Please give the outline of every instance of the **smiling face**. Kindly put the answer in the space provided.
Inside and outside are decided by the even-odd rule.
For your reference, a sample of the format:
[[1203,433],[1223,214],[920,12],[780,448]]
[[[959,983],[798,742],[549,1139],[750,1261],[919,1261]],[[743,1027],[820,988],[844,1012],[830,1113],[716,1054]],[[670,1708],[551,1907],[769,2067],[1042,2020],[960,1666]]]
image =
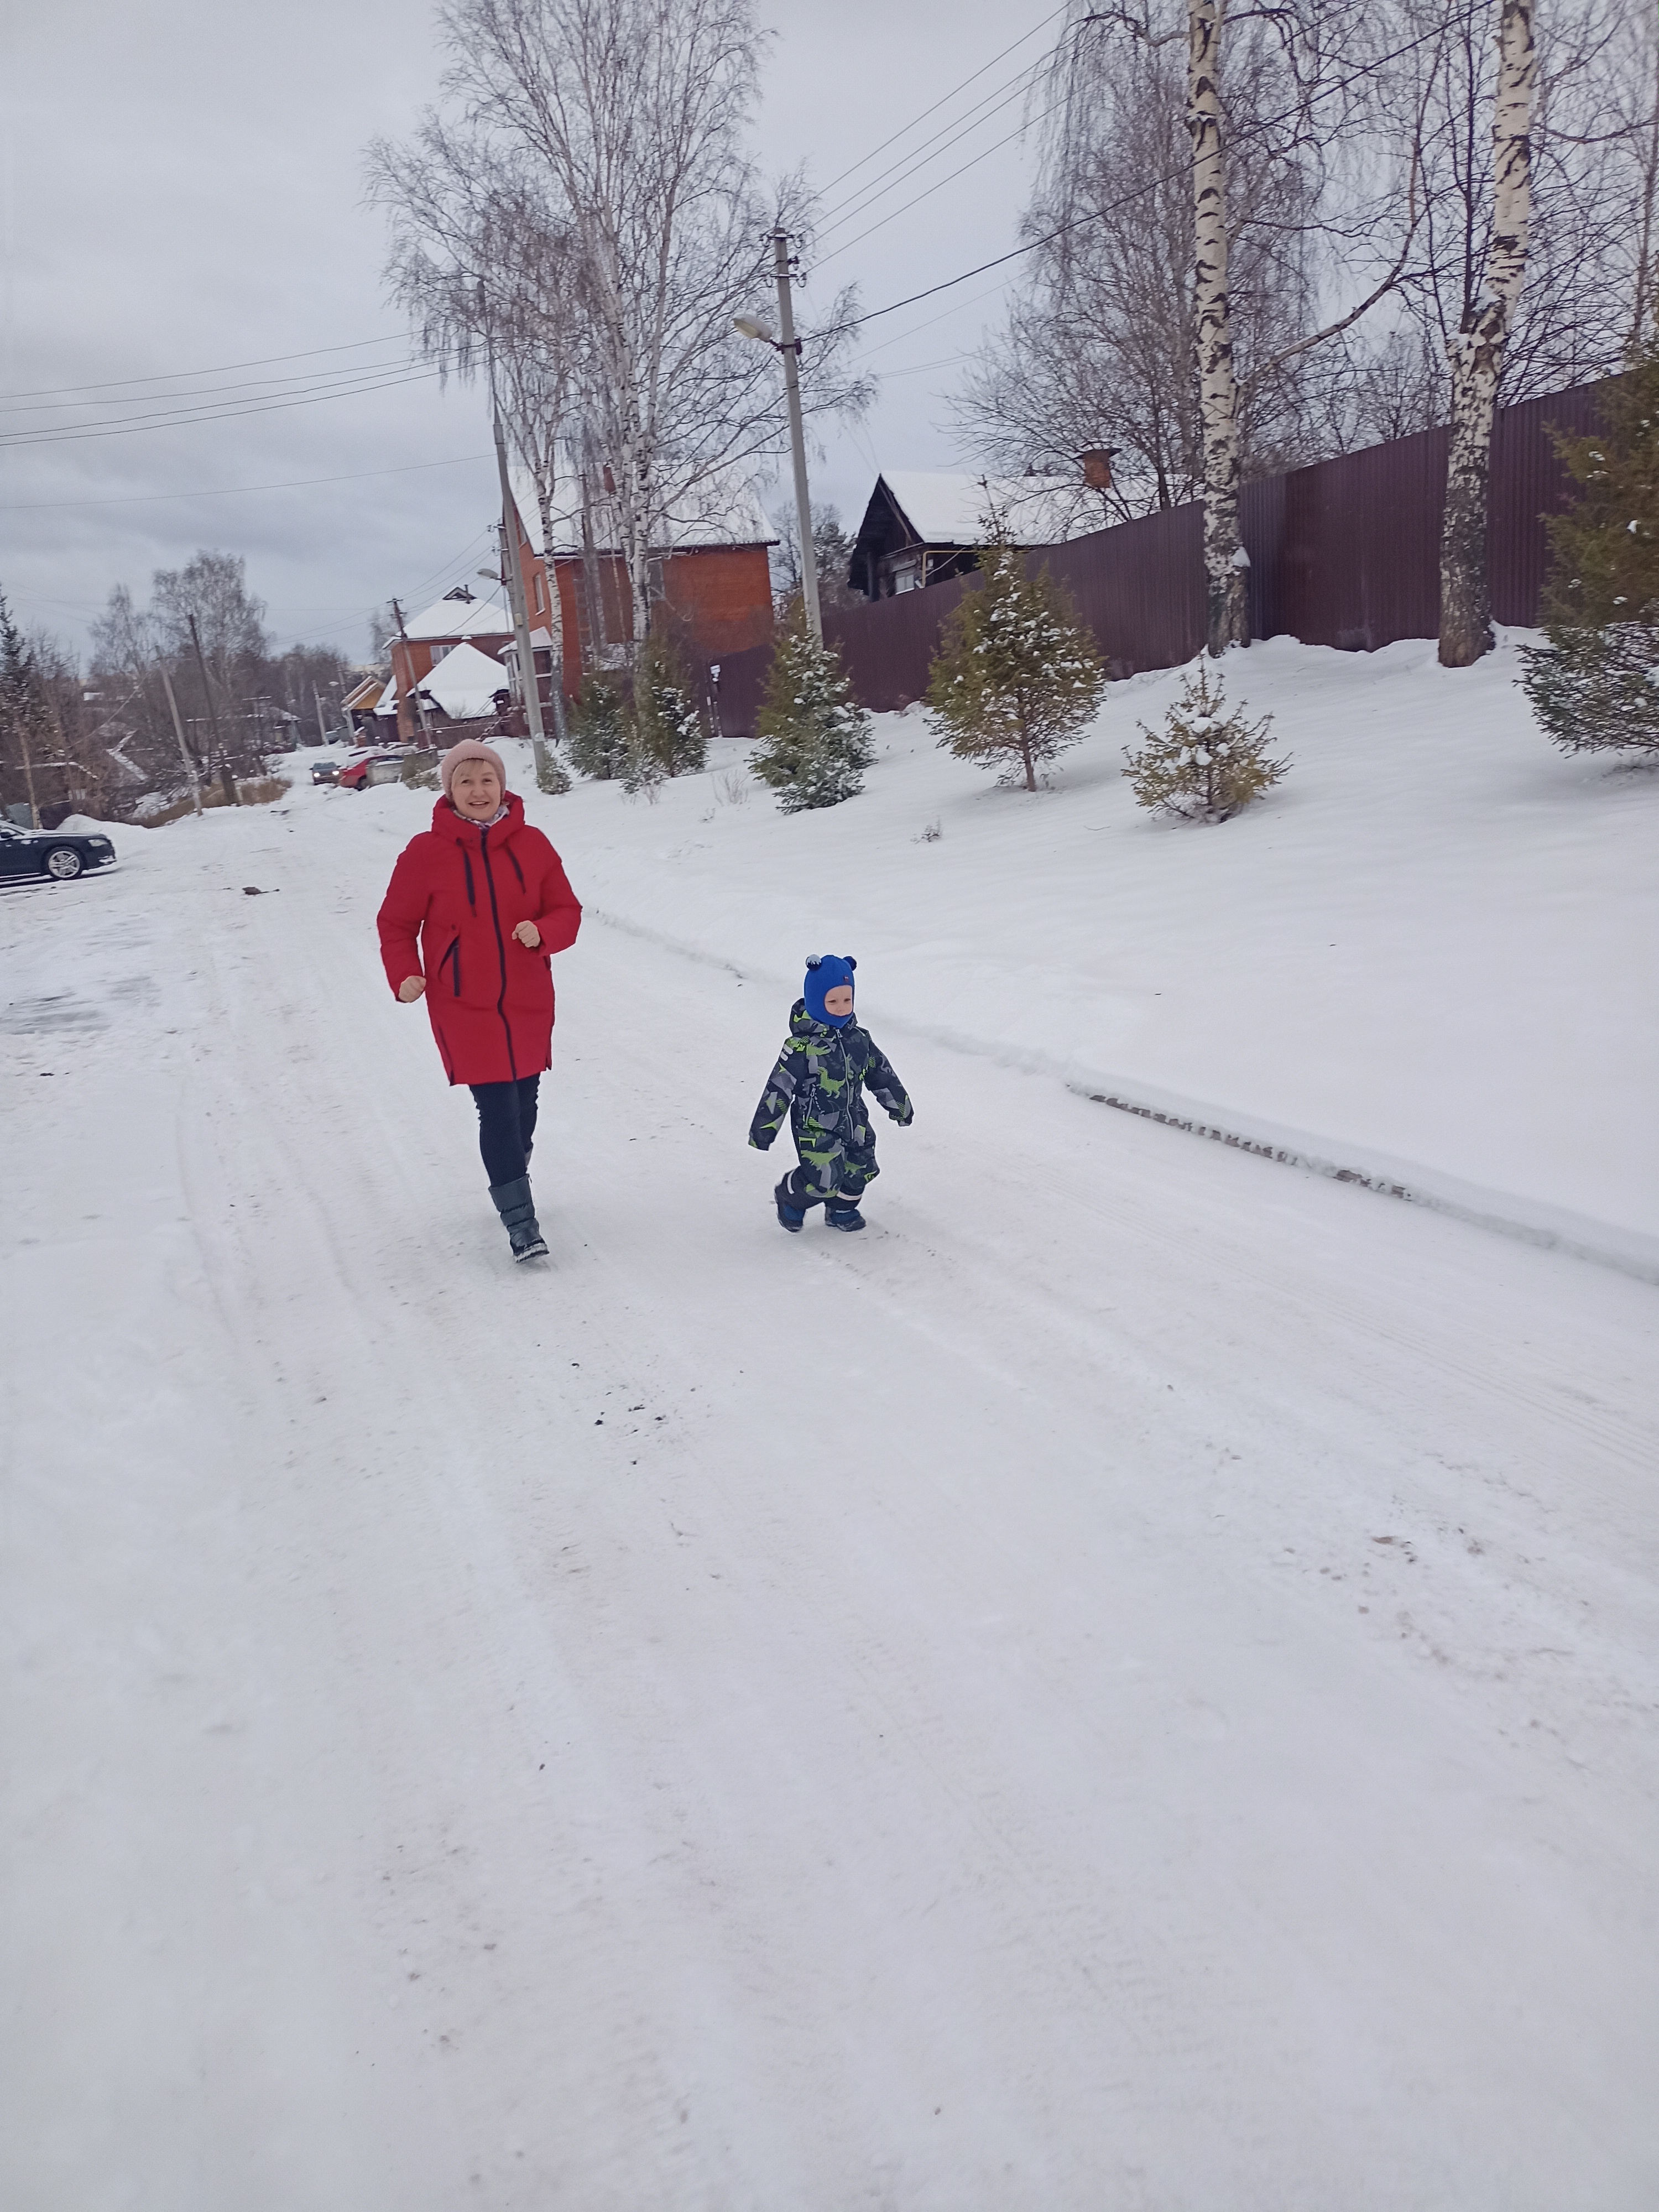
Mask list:
[[823,1004],[826,1012],[836,1019],[851,1015],[854,1006],[854,990],[851,984],[843,983],[834,987],[824,994]]
[[490,763],[470,758],[458,765],[451,781],[450,794],[453,805],[462,817],[478,822],[488,822],[498,812],[501,803],[502,787],[501,779]]

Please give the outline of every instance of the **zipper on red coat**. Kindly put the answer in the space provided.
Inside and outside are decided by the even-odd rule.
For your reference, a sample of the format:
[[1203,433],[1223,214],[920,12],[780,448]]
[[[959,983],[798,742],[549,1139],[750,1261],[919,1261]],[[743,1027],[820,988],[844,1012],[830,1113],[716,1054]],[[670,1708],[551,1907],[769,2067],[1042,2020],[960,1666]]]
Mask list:
[[480,847],[489,892],[492,919],[496,936],[501,976],[501,986],[496,1009],[503,1026],[511,1079],[517,1080],[516,1060],[514,1053],[510,1024],[505,1013],[505,996],[507,986],[507,959],[488,846],[488,826],[480,832]]

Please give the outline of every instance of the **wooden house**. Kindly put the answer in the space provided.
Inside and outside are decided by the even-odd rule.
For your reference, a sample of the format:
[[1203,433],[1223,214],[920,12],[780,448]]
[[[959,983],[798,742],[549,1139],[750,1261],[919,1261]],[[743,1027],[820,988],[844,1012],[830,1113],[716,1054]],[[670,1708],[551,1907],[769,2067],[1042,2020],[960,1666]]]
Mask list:
[[991,507],[1003,516],[1015,544],[1024,546],[1056,544],[1107,527],[1106,487],[1081,477],[1039,475],[990,480],[963,472],[902,471],[878,475],[854,545],[848,575],[850,588],[873,600],[935,585],[975,567]]

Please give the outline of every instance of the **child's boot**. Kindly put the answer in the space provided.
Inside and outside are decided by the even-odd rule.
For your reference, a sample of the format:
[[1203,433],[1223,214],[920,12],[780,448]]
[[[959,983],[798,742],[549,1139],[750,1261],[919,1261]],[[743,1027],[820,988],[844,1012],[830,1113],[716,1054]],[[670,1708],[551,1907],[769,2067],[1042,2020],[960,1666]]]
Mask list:
[[859,1231],[866,1226],[866,1221],[855,1200],[843,1195],[826,1200],[825,1217],[827,1224],[833,1228],[845,1231]]
[[775,1200],[778,1219],[781,1226],[791,1233],[799,1233],[804,1224],[805,1210],[804,1203],[797,1197],[793,1188],[793,1173],[785,1176],[775,1188]]

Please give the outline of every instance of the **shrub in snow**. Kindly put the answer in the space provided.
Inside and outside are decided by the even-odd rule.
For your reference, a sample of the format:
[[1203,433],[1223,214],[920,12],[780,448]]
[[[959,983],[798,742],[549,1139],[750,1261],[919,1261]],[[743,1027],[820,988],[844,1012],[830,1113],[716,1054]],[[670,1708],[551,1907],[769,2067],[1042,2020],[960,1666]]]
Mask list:
[[1568,511],[1547,520],[1553,559],[1543,599],[1548,645],[1522,648],[1523,688],[1548,737],[1568,751],[1634,749],[1659,752],[1659,331],[1635,349],[1628,374],[1600,401],[1604,428],[1585,437],[1555,436],[1559,453],[1578,490]]
[[622,773],[626,764],[629,739],[629,718],[623,696],[617,686],[590,673],[585,676],[569,718],[567,749],[578,774],[599,780],[611,780]]
[[859,793],[873,757],[869,714],[852,699],[849,681],[835,651],[812,640],[798,607],[778,631],[757,726],[762,745],[748,762],[752,773],[776,793],[781,811],[791,812],[836,805]]
[[1223,822],[1283,777],[1290,760],[1271,758],[1265,746],[1271,715],[1251,726],[1240,708],[1228,714],[1222,681],[1202,665],[1184,677],[1181,694],[1169,709],[1161,731],[1139,724],[1146,742],[1136,750],[1125,747],[1126,770],[1139,804],[1150,809],[1162,809],[1188,819]]
[[1089,635],[1079,624],[1069,594],[1043,571],[1028,574],[1023,556],[993,521],[991,541],[981,553],[979,586],[968,589],[947,620],[930,673],[927,702],[943,731],[939,743],[958,757],[1002,769],[1004,781],[1036,790],[1036,768],[1080,738],[1097,712],[1109,679]]
[[541,763],[537,771],[538,790],[547,795],[563,795],[572,789],[571,778],[550,746],[544,744]]

